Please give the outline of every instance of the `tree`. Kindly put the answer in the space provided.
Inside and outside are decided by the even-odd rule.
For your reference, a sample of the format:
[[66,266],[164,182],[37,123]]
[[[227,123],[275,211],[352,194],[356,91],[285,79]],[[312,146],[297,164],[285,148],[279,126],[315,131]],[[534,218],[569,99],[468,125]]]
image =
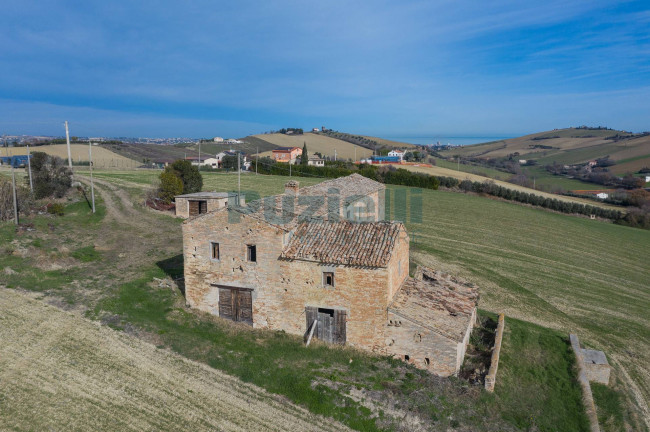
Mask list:
[[72,182],[72,172],[67,166],[63,159],[40,152],[33,152],[31,160],[31,165],[35,199],[39,199],[52,196],[59,198],[63,197],[71,186]]
[[157,195],[165,204],[170,204],[174,197],[183,193],[183,182],[173,169],[167,167],[160,175],[160,186]]
[[183,185],[182,193],[186,194],[200,192],[202,188],[203,184],[202,176],[197,167],[192,165],[190,161],[184,160],[176,160],[171,166],[167,168],[173,170],[180,179]]
[[[222,158],[222,168],[227,169],[231,169],[235,170],[237,169],[238,157],[233,155],[227,155]],[[243,168],[243,158],[240,158],[240,164]]]
[[300,160],[301,165],[308,165],[308,154],[307,149],[306,142],[304,142],[303,148],[301,156],[301,162]]

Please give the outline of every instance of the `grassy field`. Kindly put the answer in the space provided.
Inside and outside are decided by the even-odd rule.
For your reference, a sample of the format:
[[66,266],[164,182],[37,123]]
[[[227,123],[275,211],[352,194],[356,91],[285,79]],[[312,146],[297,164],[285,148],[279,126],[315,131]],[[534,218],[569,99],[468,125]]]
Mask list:
[[[134,168],[141,164],[137,162],[100,146],[93,146],[92,151],[92,155],[95,166],[103,168]],[[30,147],[30,152],[43,152],[55,156],[61,157],[67,161],[67,146],[64,144]],[[71,155],[73,163],[80,162],[87,162],[89,159],[89,146],[81,144],[71,144]],[[10,155],[23,155],[28,153],[26,147],[11,147],[0,150],[0,155],[5,156],[7,150]]]
[[[495,395],[488,395],[474,387],[451,380],[436,380],[398,362],[373,359],[353,350],[304,351],[298,338],[282,336],[281,349],[275,350],[275,332],[249,332],[184,308],[180,292],[150,284],[154,279],[182,274],[178,221],[131,206],[129,200],[137,199],[156,172],[98,172],[98,192],[105,202],[106,214],[89,218],[83,204],[71,204],[62,218],[44,216],[34,217],[36,232],[17,234],[9,224],[0,229],[0,238],[7,246],[0,253],[4,265],[12,270],[0,274],[0,284],[45,292],[49,298],[80,309],[113,326],[135,334],[285,396],[315,412],[334,417],[358,429],[390,427],[400,430],[419,430],[408,421],[425,418],[423,426],[461,430],[585,430],[585,420],[576,404],[579,399],[566,338],[568,331],[577,332],[585,345],[605,350],[614,367],[613,393],[597,398],[611,424],[604,430],[620,430],[621,423],[640,428],[649,390],[649,366],[646,360],[650,342],[648,283],[650,272],[645,264],[650,248],[650,232],[552,213],[464,194],[424,190],[422,212],[409,215],[400,198],[407,189],[390,187],[392,218],[406,220],[411,238],[413,260],[473,280],[481,289],[481,309],[507,313],[507,328]],[[253,176],[242,176],[242,190],[256,190],[262,195],[281,192],[287,177],[264,177],[264,182]],[[204,179],[210,190],[236,190],[237,175],[211,174]],[[380,421],[368,420],[381,409]],[[301,186],[318,181],[300,178]],[[620,398],[620,410],[610,401]],[[539,327],[513,318],[536,322]],[[100,255],[90,253],[89,246]]]
[[587,199],[564,196],[525,187],[499,180],[496,180],[478,175],[438,166],[431,167],[407,165],[400,165],[399,167],[411,171],[424,173],[436,176],[443,176],[455,178],[461,180],[467,179],[473,181],[482,182],[491,180],[495,183],[499,185],[513,190],[517,190],[538,195],[549,198],[570,202],[574,202],[606,208],[619,210],[622,208]]
[[[334,157],[334,152],[336,149],[337,158],[343,160],[354,159],[356,153],[357,160],[373,155],[372,151],[368,149],[340,140],[328,137],[323,135],[311,133],[296,136],[281,134],[269,134],[255,135],[254,137],[272,144],[279,146],[289,146],[302,148],[304,143],[306,142],[309,155],[315,152],[320,152],[324,156]],[[261,155],[267,155],[271,153],[263,153]]]
[[145,342],[47,304],[38,297],[6,289],[0,289],[0,310],[2,314],[0,330],[0,379],[3,384],[0,388],[0,423],[8,430],[78,430],[111,431],[173,430],[272,431],[294,429],[317,431],[349,430],[339,423],[311,414],[306,410],[277,398],[258,387],[246,384],[216,370]]

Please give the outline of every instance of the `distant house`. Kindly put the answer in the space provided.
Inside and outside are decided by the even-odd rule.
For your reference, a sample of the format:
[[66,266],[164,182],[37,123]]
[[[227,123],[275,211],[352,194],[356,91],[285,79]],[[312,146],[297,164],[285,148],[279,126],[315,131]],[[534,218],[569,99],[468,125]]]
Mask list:
[[298,147],[278,147],[272,151],[273,160],[279,162],[295,164],[298,157],[302,155],[302,149]]
[[527,160],[523,159],[521,159],[517,162],[519,162],[519,164],[523,165],[527,163]]
[[645,181],[646,183],[650,182],[650,176],[646,175],[645,177]]
[[208,158],[202,161],[202,166],[208,166],[214,169],[219,168],[220,166],[220,159],[218,159],[215,157],[213,158]]
[[400,162],[402,161],[405,154],[405,152],[401,150],[391,150],[388,154],[389,157],[398,157]]
[[609,196],[609,194],[602,192],[597,194],[596,193],[596,197],[603,200],[608,198]]
[[213,142],[220,142],[218,143],[224,142],[224,139],[221,137],[214,137],[213,140]]
[[308,165],[311,166],[315,166],[322,167],[326,164],[324,164],[325,160],[321,158],[314,156],[310,156],[308,160]]
[[593,167],[597,165],[599,163],[595,160],[592,160],[587,163],[587,164],[589,167]]
[[320,132],[319,128],[316,127],[312,129],[312,132]]
[[151,162],[152,166],[156,168],[162,169],[166,167],[175,162],[175,159],[158,159]]

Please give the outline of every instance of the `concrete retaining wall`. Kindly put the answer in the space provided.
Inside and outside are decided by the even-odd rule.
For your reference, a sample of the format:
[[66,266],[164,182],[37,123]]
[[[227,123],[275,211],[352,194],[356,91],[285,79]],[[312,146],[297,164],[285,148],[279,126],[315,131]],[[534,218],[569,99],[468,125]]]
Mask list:
[[496,382],[496,377],[498,366],[502,341],[504,327],[505,323],[504,315],[503,313],[498,316],[498,323],[495,336],[495,343],[492,354],[490,368],[486,376],[485,381],[485,389],[490,392],[493,392]]

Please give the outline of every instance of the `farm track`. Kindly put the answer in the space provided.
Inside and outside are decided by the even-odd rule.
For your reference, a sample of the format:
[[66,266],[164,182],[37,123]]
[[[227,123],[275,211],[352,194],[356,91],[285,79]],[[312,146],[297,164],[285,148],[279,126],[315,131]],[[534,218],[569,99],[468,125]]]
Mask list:
[[315,415],[284,400],[204,365],[187,359],[73,314],[48,305],[30,295],[7,289],[0,289],[0,372],[0,425],[11,430],[165,430],[278,431],[282,430],[325,431],[348,430],[345,426]]

